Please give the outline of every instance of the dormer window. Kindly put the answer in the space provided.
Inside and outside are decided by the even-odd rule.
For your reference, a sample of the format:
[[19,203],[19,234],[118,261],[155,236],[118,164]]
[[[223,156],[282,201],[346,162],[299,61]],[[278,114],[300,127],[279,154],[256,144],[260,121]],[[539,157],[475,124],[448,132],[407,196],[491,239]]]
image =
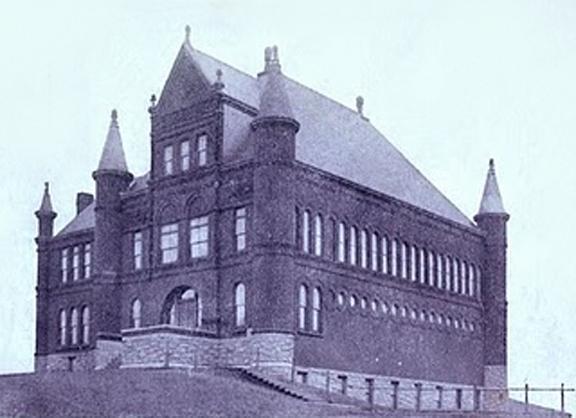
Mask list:
[[169,145],[171,146],[166,146],[164,149],[163,159],[164,165],[164,175],[172,175],[174,171],[174,162],[173,164],[174,153],[173,146]]
[[199,167],[201,167],[207,165],[207,135],[205,134],[201,134],[197,139],[196,149],[197,157],[197,163]]

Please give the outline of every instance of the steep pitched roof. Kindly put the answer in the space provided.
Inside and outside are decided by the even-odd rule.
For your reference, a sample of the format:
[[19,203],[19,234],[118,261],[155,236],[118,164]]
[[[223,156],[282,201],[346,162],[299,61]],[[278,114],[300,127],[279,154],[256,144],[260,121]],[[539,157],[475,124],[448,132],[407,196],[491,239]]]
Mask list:
[[110,124],[102,154],[98,166],[98,170],[113,170],[117,171],[128,172],[128,169],[122,143],[121,137],[117,120],[117,114],[116,110],[113,110],[111,116]]
[[44,186],[44,190],[42,199],[40,207],[38,211],[39,214],[50,214],[54,213],[49,190],[49,183],[45,181]]
[[[475,225],[406,159],[379,131],[357,112],[336,102],[288,77],[282,76],[284,84],[295,119],[302,125],[296,137],[296,156],[297,160],[426,210],[442,217],[467,226]],[[184,50],[195,64],[195,68],[200,69],[210,83],[216,82],[216,71],[221,68],[225,85],[224,93],[258,109],[260,94],[265,85],[266,77],[255,78],[187,45]],[[225,140],[234,142],[223,145],[225,150],[237,150],[250,148],[250,138],[249,119],[239,119],[235,125],[228,124],[228,133]],[[224,157],[233,158],[232,154]]]
[[494,163],[493,159],[490,159],[488,171],[478,214],[506,214],[497,182]]

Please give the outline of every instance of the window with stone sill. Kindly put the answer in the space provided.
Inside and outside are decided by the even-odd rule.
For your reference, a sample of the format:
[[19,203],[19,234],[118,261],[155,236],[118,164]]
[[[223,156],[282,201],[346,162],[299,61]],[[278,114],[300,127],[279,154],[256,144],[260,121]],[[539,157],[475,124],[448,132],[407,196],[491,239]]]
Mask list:
[[163,163],[164,175],[172,175],[174,172],[174,149],[172,145],[169,145],[164,148],[163,153]]
[[179,239],[178,234],[179,229],[177,223],[161,226],[161,235],[160,239],[161,249],[161,260],[162,264],[167,264],[176,262],[178,258]]
[[234,215],[235,218],[234,223],[234,231],[236,251],[238,252],[242,251],[246,249],[247,222],[247,215],[246,208],[242,207],[235,210]]
[[181,141],[180,148],[181,170],[184,172],[189,170],[190,168],[190,140],[186,140],[182,142]]
[[192,259],[207,257],[209,253],[209,220],[208,216],[203,216],[201,217],[193,218],[190,222],[190,253]]
[[202,134],[197,137],[196,147],[197,165],[200,167],[206,166],[208,162],[208,138],[206,134]]
[[246,289],[244,283],[238,283],[235,287],[234,297],[235,317],[235,327],[244,327],[246,324]]
[[84,245],[84,254],[83,263],[84,261],[83,270],[84,278],[87,279],[91,277],[91,265],[92,261],[91,251],[92,247],[90,243],[88,243]]
[[88,306],[84,306],[82,309],[81,318],[81,329],[82,343],[85,345],[89,344],[90,330],[90,310]]

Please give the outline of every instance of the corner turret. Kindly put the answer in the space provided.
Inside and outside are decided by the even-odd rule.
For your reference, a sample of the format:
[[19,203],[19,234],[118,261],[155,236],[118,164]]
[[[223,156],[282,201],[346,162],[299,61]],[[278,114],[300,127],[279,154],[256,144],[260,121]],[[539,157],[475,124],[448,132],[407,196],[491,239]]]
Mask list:
[[35,213],[35,215],[38,219],[38,238],[51,238],[53,234],[54,219],[57,217],[57,213],[53,210],[49,188],[49,183],[45,181],[44,186],[44,191],[40,207]]
[[[506,272],[507,256],[507,223],[509,215],[504,208],[496,177],[494,162],[491,158],[478,214],[474,218],[478,225],[485,233],[485,251],[482,282],[482,296],[485,314],[484,341],[484,382],[486,387],[497,388],[507,388],[507,309],[506,290],[507,276]],[[506,391],[492,393],[487,400],[490,408],[506,399]]]

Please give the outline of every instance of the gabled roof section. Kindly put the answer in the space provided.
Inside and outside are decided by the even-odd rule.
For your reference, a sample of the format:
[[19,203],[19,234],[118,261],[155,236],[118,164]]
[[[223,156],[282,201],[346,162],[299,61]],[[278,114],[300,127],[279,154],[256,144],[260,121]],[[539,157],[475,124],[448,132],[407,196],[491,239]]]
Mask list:
[[88,230],[94,228],[95,222],[95,212],[94,214],[95,203],[93,202],[83,210],[66,225],[56,236],[58,237],[66,235],[71,233],[83,231]]
[[[460,224],[471,227],[476,226],[429,181],[361,114],[283,75],[282,80],[294,117],[300,124],[300,130],[296,137],[296,159],[299,161],[405,202]],[[189,52],[197,67],[201,69],[211,84],[216,81],[216,71],[222,68],[226,94],[257,109],[259,108],[259,97],[266,84],[267,77],[253,77],[193,48]],[[237,117],[237,124],[226,124],[224,151],[232,152],[224,157],[233,159],[242,154],[238,150],[250,148],[250,119]]]
[[482,198],[479,210],[478,215],[487,214],[506,214],[496,178],[494,160],[490,158],[489,167],[487,175]]
[[128,172],[125,154],[123,149],[121,136],[117,119],[117,111],[113,110],[111,114],[111,120],[106,140],[97,170],[111,170],[123,172]]

